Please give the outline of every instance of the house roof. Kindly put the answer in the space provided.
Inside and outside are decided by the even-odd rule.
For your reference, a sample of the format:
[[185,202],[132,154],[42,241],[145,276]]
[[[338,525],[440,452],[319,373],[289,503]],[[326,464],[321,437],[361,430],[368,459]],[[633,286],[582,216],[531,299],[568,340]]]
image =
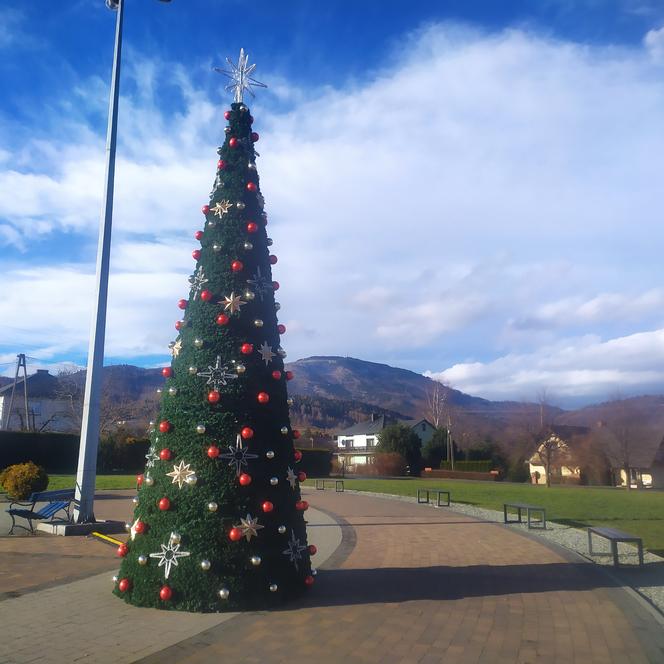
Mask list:
[[[47,370],[38,370],[33,374],[27,376],[27,384],[28,398],[57,398],[58,379],[50,374]],[[0,389],[0,397],[10,396],[14,384],[13,381]],[[21,397],[24,387],[24,379],[20,378],[16,384],[16,388],[15,399]]]
[[338,436],[369,435],[380,433],[386,426],[397,423],[405,425],[410,427],[414,427],[422,422],[429,422],[425,419],[416,420],[412,419],[396,419],[390,418],[384,415],[380,415],[368,420],[354,424],[346,429],[338,431],[333,435]]
[[563,440],[567,443],[574,440],[574,437],[588,435],[591,431],[590,427],[583,426],[560,425],[553,424],[547,427],[539,438],[546,439],[552,434]]

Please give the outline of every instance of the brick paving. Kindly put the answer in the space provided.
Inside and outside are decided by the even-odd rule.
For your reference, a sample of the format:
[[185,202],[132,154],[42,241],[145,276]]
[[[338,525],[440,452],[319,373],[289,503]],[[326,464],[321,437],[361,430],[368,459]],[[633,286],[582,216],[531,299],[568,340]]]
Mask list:
[[301,603],[273,612],[241,614],[227,622],[142,660],[140,664],[190,664],[221,661],[240,663],[314,661],[318,664],[332,663],[431,664],[435,662],[509,664],[640,662],[664,663],[664,627],[651,612],[591,564],[574,560],[540,542],[493,523],[483,523],[445,509],[435,510],[407,503],[357,495],[311,492],[310,503],[343,517],[344,542],[319,573],[314,591]]
[[[317,533],[339,531],[344,538],[332,537],[328,551],[337,547],[318,572],[316,586],[304,600],[278,611],[212,616],[131,608],[110,595],[110,572],[69,583],[62,582],[118,566],[110,547],[83,538],[0,538],[1,584],[10,578],[21,597],[0,601],[0,620],[3,626],[0,654],[2,664],[82,661],[151,664],[225,662],[290,662],[311,659],[317,664],[473,662],[497,664],[520,663],[664,662],[664,627],[645,607],[596,567],[498,524],[481,522],[453,511],[358,495],[306,490],[311,506],[336,515],[340,526],[317,528]],[[126,519],[130,509],[125,500],[99,501],[98,516]],[[19,562],[19,553],[27,547],[28,563]]]

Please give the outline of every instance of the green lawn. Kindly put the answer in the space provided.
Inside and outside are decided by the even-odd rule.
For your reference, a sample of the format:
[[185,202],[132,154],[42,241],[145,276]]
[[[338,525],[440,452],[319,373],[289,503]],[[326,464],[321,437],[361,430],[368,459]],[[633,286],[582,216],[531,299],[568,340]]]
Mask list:
[[[544,506],[547,510],[547,519],[581,528],[588,525],[605,525],[614,527],[642,537],[646,548],[654,553],[664,556],[664,491],[629,491],[607,488],[565,487],[547,487],[522,484],[479,482],[460,480],[429,480],[410,478],[389,480],[357,479],[345,478],[345,488],[361,491],[368,491],[415,497],[418,488],[426,487],[450,489],[453,501],[501,511],[505,502],[526,502]],[[306,481],[308,485],[313,485],[313,481]]]
[[[98,475],[96,479],[96,487],[98,490],[111,489],[132,489],[136,488],[136,474],[131,475]],[[49,475],[49,481],[48,490],[53,490],[71,488],[75,487],[75,475]]]

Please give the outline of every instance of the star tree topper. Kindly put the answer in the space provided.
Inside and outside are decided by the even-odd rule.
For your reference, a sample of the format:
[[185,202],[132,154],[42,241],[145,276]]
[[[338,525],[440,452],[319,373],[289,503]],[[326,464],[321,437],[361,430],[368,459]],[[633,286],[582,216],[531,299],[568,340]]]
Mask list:
[[237,65],[230,58],[226,58],[227,62],[230,66],[230,70],[226,70],[216,67],[213,69],[231,79],[231,83],[225,86],[225,90],[234,90],[234,102],[238,103],[242,103],[244,90],[248,91],[252,97],[256,97],[251,86],[266,88],[268,86],[252,78],[251,75],[256,68],[256,64],[248,65],[248,54],[245,53],[242,47]]

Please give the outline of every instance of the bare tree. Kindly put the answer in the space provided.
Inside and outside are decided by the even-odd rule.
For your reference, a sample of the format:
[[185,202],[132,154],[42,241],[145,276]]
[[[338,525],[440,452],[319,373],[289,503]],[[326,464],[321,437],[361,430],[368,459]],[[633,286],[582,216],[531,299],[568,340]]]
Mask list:
[[551,422],[550,401],[550,395],[547,387],[542,387],[536,391],[536,400],[539,406],[540,430],[543,430],[553,422]]
[[448,399],[449,385],[437,381],[432,381],[426,393],[427,414],[428,418],[437,430],[441,425],[446,412],[446,407]]
[[559,437],[551,432],[539,445],[535,453],[538,458],[545,469],[547,487],[551,487],[551,472],[553,467],[561,465],[570,458],[568,447]]

